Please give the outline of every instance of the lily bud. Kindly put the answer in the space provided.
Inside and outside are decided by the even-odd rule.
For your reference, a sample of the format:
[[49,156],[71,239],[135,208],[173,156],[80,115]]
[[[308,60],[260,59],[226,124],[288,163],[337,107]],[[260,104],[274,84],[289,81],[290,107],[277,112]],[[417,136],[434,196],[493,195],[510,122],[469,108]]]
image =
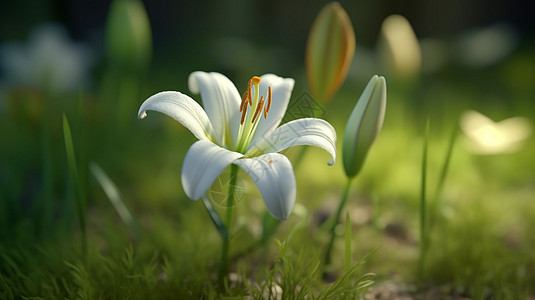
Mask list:
[[149,20],[142,2],[138,0],[114,0],[111,4],[107,22],[107,32],[106,36],[108,53],[112,62],[122,67],[128,68],[143,69],[149,64],[151,58],[152,48],[152,40]]
[[388,71],[394,75],[399,79],[409,80],[416,77],[420,71],[421,67],[421,51],[419,43],[415,33],[407,19],[400,15],[391,15],[383,21],[381,31],[381,52],[384,57],[387,64]]
[[311,93],[314,97],[323,101],[328,101],[336,92],[345,79],[355,51],[355,35],[352,24],[347,14],[338,2],[333,2],[325,5],[316,18],[309,34],[306,50],[306,65],[307,77]]
[[363,164],[367,154],[370,148],[381,129],[384,119],[386,108],[386,82],[384,77],[375,75],[371,79],[363,92],[350,116],[344,132],[343,141],[343,165],[347,176],[351,178],[358,174]]

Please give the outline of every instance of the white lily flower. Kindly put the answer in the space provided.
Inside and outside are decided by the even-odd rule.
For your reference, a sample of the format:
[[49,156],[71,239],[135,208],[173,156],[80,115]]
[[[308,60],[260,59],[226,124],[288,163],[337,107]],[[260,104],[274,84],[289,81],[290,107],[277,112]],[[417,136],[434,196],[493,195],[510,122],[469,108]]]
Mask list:
[[523,117],[514,117],[503,120],[499,122],[495,122],[481,113],[471,110],[469,110],[463,113],[460,122],[461,127],[466,137],[464,141],[469,150],[477,154],[484,154],[489,155],[503,153],[511,153],[517,150],[521,147],[523,141],[531,135],[532,130],[532,126],[529,120]]
[[194,100],[183,93],[172,91],[160,92],[148,98],[141,106],[138,114],[139,118],[145,118],[147,110],[154,110],[169,115],[191,131],[199,140],[192,145],[186,154],[181,176],[184,191],[190,199],[197,200],[204,195],[218,176],[231,164],[238,165],[253,179],[271,214],[278,219],[286,219],[290,214],[295,203],[296,193],[296,183],[292,166],[287,157],[277,152],[296,145],[312,145],[326,150],[332,157],[329,166],[334,163],[336,156],[336,133],[333,127],[325,120],[313,118],[298,119],[279,126],[287,108],[294,82],[292,78],[284,78],[271,74],[255,77],[249,81],[247,89],[242,98],[232,82],[222,74],[216,73],[194,72],[189,77],[188,84],[192,93],[201,94],[204,109]]
[[0,67],[6,75],[6,86],[28,86],[46,90],[56,93],[71,92],[76,91],[89,82],[90,70],[94,62],[94,58],[88,47],[82,44],[75,43],[70,40],[65,29],[57,24],[44,24],[37,27],[32,31],[26,44],[8,43],[0,46]]

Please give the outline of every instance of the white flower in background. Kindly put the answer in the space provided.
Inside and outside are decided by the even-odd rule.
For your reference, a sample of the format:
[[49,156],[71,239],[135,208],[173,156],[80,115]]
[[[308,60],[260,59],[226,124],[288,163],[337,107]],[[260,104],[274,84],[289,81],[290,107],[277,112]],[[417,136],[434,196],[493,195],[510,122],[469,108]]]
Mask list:
[[333,157],[329,164],[333,164],[336,157],[336,133],[333,127],[326,121],[314,118],[298,119],[279,126],[287,108],[295,80],[270,74],[252,78],[242,98],[232,82],[225,76],[217,73],[193,72],[189,78],[189,89],[196,94],[201,93],[204,109],[190,97],[179,92],[169,91],[157,93],[146,100],[140,107],[138,116],[144,119],[147,110],[159,111],[172,117],[192,132],[199,140],[192,145],[186,154],[182,169],[182,185],[187,196],[194,200],[201,198],[207,191],[218,176],[231,164],[235,164],[242,168],[254,181],[272,215],[279,219],[286,219],[290,214],[295,203],[296,191],[296,183],[292,166],[287,157],[277,152],[296,145],[312,145],[326,150]]
[[383,22],[381,29],[381,50],[390,71],[400,78],[409,79],[417,75],[420,71],[422,58],[420,45],[413,29],[408,20],[404,17],[400,15],[389,15]]
[[65,30],[61,26],[53,24],[45,24],[37,27],[32,31],[26,44],[8,43],[2,45],[0,49],[0,65],[5,76],[3,85],[10,87],[27,87],[36,88],[56,93],[77,91],[88,82],[90,69],[94,61],[87,47],[71,42]]
[[513,152],[519,149],[525,139],[529,137],[532,131],[531,123],[526,118],[520,117],[514,117],[503,120],[499,122],[495,122],[477,111],[468,110],[462,116],[460,122],[461,128],[465,136],[465,143],[469,150],[478,154],[491,154],[508,153]]

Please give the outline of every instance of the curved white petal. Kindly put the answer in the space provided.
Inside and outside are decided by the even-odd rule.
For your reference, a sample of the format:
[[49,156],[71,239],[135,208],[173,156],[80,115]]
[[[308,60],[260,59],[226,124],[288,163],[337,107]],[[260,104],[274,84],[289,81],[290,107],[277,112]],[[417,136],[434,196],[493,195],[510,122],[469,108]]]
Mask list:
[[265,135],[255,143],[251,145],[246,153],[246,156],[254,156],[263,153],[277,152],[290,147],[300,145],[307,145],[319,147],[327,151],[333,157],[329,164],[330,165],[334,164],[336,157],[336,141],[337,137],[335,129],[325,120],[314,118],[301,118],[284,124],[273,131]]
[[243,169],[252,179],[256,185],[264,200],[268,209],[273,216],[281,220],[287,219],[294,207],[296,195],[296,184],[295,177],[291,163],[286,156],[278,153],[271,153],[252,158],[237,159],[234,163]]
[[277,128],[285,114],[295,82],[293,78],[283,78],[273,74],[265,74],[260,77],[261,81],[259,87],[259,95],[267,99],[268,93],[268,86],[271,86],[272,90],[272,102],[271,107],[267,115],[267,119],[262,118],[258,124],[252,143],[254,143],[257,139],[261,139],[263,135]]
[[157,111],[165,114],[176,120],[191,131],[198,139],[210,139],[213,134],[213,127],[206,113],[199,104],[188,96],[179,92],[171,91],[166,91],[155,94],[144,101],[139,110],[138,116],[141,120],[147,116],[146,111],[149,110]]
[[183,188],[187,196],[192,200],[196,200],[203,196],[215,180],[227,166],[237,159],[243,156],[242,154],[224,149],[209,141],[205,140],[200,140],[193,144],[188,151],[183,162],[181,178]]
[[196,94],[200,93],[203,102],[203,106],[215,130],[214,136],[217,143],[232,149],[234,143],[237,139],[237,135],[240,123],[240,119],[241,115],[239,110],[241,101],[241,98],[238,91],[232,82],[224,75],[217,73],[209,73],[198,71],[191,73],[188,80],[189,88],[191,92]]

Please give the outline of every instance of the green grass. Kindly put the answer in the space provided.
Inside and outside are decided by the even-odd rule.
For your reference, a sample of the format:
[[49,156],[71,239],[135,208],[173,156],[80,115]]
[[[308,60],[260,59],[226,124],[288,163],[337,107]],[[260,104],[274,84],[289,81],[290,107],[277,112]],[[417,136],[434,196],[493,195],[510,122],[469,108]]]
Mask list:
[[[464,149],[460,134],[449,155],[452,131],[463,109],[475,109],[497,120],[517,115],[535,120],[535,108],[531,98],[535,91],[532,85],[518,85],[524,78],[513,71],[534,60],[520,53],[502,66],[467,74],[462,70],[423,79],[418,88],[410,94],[390,85],[387,112],[383,131],[376,141],[361,172],[350,189],[345,210],[352,222],[337,227],[333,253],[334,282],[324,280],[321,260],[329,238],[324,219],[333,213],[344,189],[345,179],[340,160],[332,167],[327,167],[328,155],[317,149],[308,150],[296,171],[297,185],[297,206],[288,221],[281,222],[270,239],[263,240],[262,225],[266,208],[252,182],[240,171],[247,195],[235,208],[230,247],[230,273],[224,297],[230,299],[275,297],[279,292],[289,299],[301,299],[306,295],[312,299],[361,297],[368,289],[386,282],[413,284],[424,290],[438,288],[443,295],[467,295],[474,299],[523,299],[535,296],[535,235],[535,186],[533,182],[535,140],[531,137],[520,151],[512,154],[476,156]],[[180,169],[186,150],[195,140],[189,132],[167,117],[154,113],[147,120],[131,122],[127,136],[117,137],[115,112],[108,104],[112,99],[88,93],[84,95],[83,110],[76,106],[77,95],[64,99],[52,99],[42,95],[28,93],[6,104],[0,126],[0,133],[5,142],[0,147],[0,297],[6,299],[174,299],[212,299],[218,297],[217,276],[221,252],[221,239],[202,203],[186,199],[180,184]],[[433,217],[423,278],[417,277],[419,252],[419,215],[423,133],[422,126],[428,114],[430,119],[427,161],[428,196],[433,194],[437,181],[441,185],[439,196],[427,198]],[[364,84],[348,83],[326,107],[326,117],[337,129],[339,136]],[[76,159],[78,176],[86,200],[87,256],[81,251],[83,231],[79,229],[76,207],[67,154]],[[105,173],[106,181],[113,183],[120,197],[110,202],[110,191],[105,192],[84,163],[95,161]],[[72,150],[66,149],[62,128],[62,112],[70,117]],[[154,92],[149,81],[140,93],[139,102]],[[129,208],[133,221],[124,213],[117,213],[117,205]],[[301,150],[297,148],[285,152],[293,161]],[[447,176],[443,176],[445,156],[450,158]],[[55,109],[38,110],[39,105],[53,105]],[[222,216],[225,209],[216,205]]]

